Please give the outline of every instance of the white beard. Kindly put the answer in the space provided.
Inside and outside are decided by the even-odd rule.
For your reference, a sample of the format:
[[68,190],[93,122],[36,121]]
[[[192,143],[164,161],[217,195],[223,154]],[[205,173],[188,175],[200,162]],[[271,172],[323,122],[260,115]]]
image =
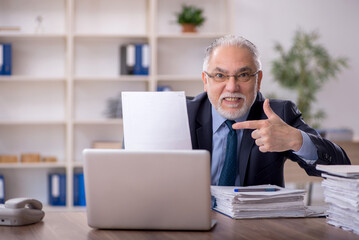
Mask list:
[[[209,99],[211,103],[215,108],[218,113],[223,117],[229,120],[234,120],[239,118],[243,116],[249,111],[253,104],[256,98],[257,92],[257,81],[255,84],[255,88],[253,94],[253,100],[250,102],[248,102],[247,97],[240,93],[232,93],[234,94],[228,93],[222,94],[219,99],[217,103],[217,105],[213,105],[213,101],[211,100],[211,96],[207,90],[207,92]],[[243,105],[242,107],[238,109],[239,105],[240,104],[236,104],[230,105],[230,108],[234,108],[236,110],[234,111],[227,111],[222,108],[221,104],[224,98],[226,98],[227,97],[235,97],[242,98],[243,100]],[[208,90],[210,89],[209,82],[208,83]]]

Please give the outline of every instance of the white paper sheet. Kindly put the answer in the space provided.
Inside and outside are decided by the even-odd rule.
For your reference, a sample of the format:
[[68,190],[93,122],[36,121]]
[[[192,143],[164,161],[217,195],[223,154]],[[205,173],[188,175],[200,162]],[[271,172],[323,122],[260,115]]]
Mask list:
[[136,150],[188,150],[192,149],[187,112],[186,101],[184,92],[122,92],[122,101],[123,119],[124,137],[125,149]]
[[326,172],[333,175],[347,177],[359,178],[359,165],[318,165],[320,164],[316,165],[316,169],[319,170]]

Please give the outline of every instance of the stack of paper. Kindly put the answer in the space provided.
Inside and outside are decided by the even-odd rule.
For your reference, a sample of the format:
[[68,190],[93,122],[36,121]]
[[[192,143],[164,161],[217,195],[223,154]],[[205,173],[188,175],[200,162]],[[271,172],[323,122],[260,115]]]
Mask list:
[[359,165],[317,165],[317,169],[326,172],[321,174],[325,179],[322,183],[324,190],[325,201],[328,203],[329,208],[327,212],[328,213],[327,222],[332,225],[343,228],[343,229],[352,231],[359,234]]
[[264,218],[287,217],[303,217],[308,216],[313,213],[304,206],[303,198],[304,200],[305,190],[289,189],[283,188],[273,185],[257,185],[259,186],[241,187],[211,186],[211,191],[216,200],[216,206],[214,209],[235,219],[254,218]]

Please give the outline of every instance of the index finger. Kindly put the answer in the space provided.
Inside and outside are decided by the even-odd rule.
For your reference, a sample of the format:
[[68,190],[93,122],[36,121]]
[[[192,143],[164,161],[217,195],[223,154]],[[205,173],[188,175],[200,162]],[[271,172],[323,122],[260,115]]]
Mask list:
[[238,122],[232,125],[232,128],[235,129],[258,129],[262,127],[265,121],[266,120],[250,120],[252,121],[248,121]]

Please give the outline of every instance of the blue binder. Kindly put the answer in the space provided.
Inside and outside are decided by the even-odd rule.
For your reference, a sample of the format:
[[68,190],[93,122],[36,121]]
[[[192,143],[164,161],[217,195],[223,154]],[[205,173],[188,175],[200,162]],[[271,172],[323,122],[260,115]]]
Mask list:
[[0,203],[3,204],[5,199],[5,187],[4,176],[2,175],[0,175]]
[[149,72],[150,52],[148,44],[136,44],[135,47],[135,58],[134,75],[147,75],[150,73]]
[[74,206],[86,206],[85,193],[84,178],[84,174],[82,173],[77,173],[75,174],[74,175],[74,187],[73,185],[74,193],[73,192],[74,199]]
[[149,73],[150,57],[150,52],[149,45],[147,44],[142,44],[142,58],[141,67],[141,71],[143,75],[148,75]]
[[49,191],[49,204],[55,206],[65,206],[66,204],[66,175],[64,174],[53,173],[48,175]]
[[12,65],[12,51],[11,44],[7,43],[9,44],[0,44],[0,75],[11,75]]

